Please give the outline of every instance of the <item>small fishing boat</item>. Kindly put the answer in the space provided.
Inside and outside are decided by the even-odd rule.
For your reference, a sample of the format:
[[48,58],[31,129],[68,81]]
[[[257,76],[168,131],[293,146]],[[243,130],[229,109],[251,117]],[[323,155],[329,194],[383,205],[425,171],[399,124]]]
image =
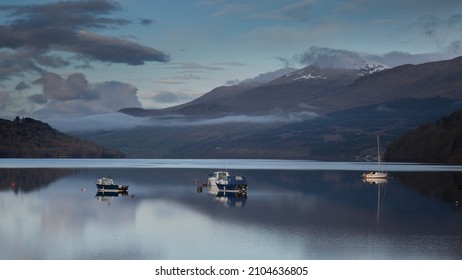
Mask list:
[[115,184],[113,180],[114,179],[104,177],[103,178],[97,179],[96,184],[98,191],[127,191],[129,186],[127,185],[123,185]]
[[225,178],[217,180],[216,183],[217,188],[221,191],[230,192],[246,192],[247,190],[247,182],[245,177],[243,176],[232,176],[230,175]]
[[208,183],[207,183],[209,187],[216,187],[217,185],[217,181],[220,180],[226,179],[230,174],[228,171],[224,170],[214,171],[211,175],[208,176]]
[[215,189],[218,191],[235,192],[247,192],[247,182],[245,176],[236,176],[232,175],[226,170],[219,170],[221,171],[216,171],[208,177],[208,184],[207,182],[208,187]]

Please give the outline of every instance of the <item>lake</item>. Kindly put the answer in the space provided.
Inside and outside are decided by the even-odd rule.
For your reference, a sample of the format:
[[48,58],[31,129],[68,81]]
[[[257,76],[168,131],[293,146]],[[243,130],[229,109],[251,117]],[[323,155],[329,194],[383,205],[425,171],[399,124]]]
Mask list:
[[[305,260],[360,260],[377,259],[381,260],[426,259],[435,260],[462,259],[462,166],[403,164],[387,164],[383,167],[391,177],[383,184],[371,184],[360,181],[362,172],[374,169],[375,163],[364,163],[264,160],[215,160],[115,159],[0,159],[0,240],[0,259],[23,260],[71,260],[118,259],[141,260],[259,259],[266,260],[290,259]],[[249,185],[247,195],[209,193],[208,187],[198,187],[206,181],[209,173],[226,167],[232,174],[245,176]],[[111,176],[117,184],[129,184],[128,192],[112,196],[96,194],[95,179]]]

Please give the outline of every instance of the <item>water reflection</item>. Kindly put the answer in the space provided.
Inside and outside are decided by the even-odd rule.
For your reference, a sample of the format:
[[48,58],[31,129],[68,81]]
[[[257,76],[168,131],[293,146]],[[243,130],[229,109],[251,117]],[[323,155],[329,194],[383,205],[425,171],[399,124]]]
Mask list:
[[50,184],[64,177],[72,175],[80,172],[80,169],[63,169],[49,168],[17,169],[12,168],[10,169],[0,169],[0,191],[12,191],[16,193],[21,192],[29,192],[45,188]]
[[216,186],[197,186],[197,192],[202,193],[204,189],[206,190],[208,195],[212,197],[213,199],[221,204],[226,207],[236,208],[244,207],[246,203],[248,194],[247,191],[225,191],[221,190]]
[[128,191],[102,191],[98,190],[96,193],[95,197],[99,202],[106,203],[109,205],[110,205],[113,199],[119,197],[128,197]]
[[460,209],[462,198],[462,172],[400,172],[395,174],[395,177],[406,186],[417,191],[424,196],[434,198],[444,202],[449,203]]
[[382,193],[384,185],[388,182],[388,178],[364,178],[361,180],[365,183],[378,186],[377,187],[377,208],[376,213],[377,213],[376,217],[377,225],[381,224],[380,223],[380,213],[382,209],[383,201],[384,197]]
[[[461,259],[462,236],[461,211],[454,211],[454,199],[460,199],[460,174],[450,172],[433,174],[396,172],[387,183],[366,184],[360,181],[361,171],[319,170],[236,170],[232,172],[245,175],[250,184],[249,195],[230,192],[219,192],[215,189],[204,187],[200,191],[193,182],[208,172],[204,169],[158,168],[113,168],[51,169],[47,173],[42,169],[0,170],[4,178],[29,178],[22,185],[32,186],[31,191],[12,192],[4,191],[0,193],[0,209],[2,216],[0,223],[0,239],[10,241],[0,243],[0,259],[243,259],[457,259]],[[130,185],[130,193],[98,193],[94,181],[102,174],[117,174],[119,181]],[[206,240],[189,241],[191,236],[207,236]],[[10,181],[1,181],[3,186]]]

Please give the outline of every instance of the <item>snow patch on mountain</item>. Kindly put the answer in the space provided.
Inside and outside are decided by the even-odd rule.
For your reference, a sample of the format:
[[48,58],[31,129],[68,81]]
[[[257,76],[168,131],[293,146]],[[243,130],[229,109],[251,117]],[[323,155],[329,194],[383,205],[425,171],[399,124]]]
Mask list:
[[314,75],[311,73],[304,75],[293,79],[294,81],[302,79],[308,80],[313,79],[327,79],[327,77],[322,76],[318,75]]

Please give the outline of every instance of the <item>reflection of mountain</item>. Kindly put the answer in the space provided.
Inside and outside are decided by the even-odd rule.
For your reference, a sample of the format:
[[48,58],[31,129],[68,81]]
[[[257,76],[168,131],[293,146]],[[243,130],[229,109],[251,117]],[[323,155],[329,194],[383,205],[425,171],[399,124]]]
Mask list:
[[428,197],[435,198],[439,200],[453,204],[459,204],[462,200],[462,188],[458,186],[462,186],[462,174],[459,172],[437,172],[419,173],[403,172],[394,174],[396,178],[400,180],[405,185]]
[[0,169],[0,191],[11,190],[15,192],[28,192],[47,187],[50,184],[61,178],[80,172],[78,169],[71,169],[41,168],[33,168],[15,169]]

